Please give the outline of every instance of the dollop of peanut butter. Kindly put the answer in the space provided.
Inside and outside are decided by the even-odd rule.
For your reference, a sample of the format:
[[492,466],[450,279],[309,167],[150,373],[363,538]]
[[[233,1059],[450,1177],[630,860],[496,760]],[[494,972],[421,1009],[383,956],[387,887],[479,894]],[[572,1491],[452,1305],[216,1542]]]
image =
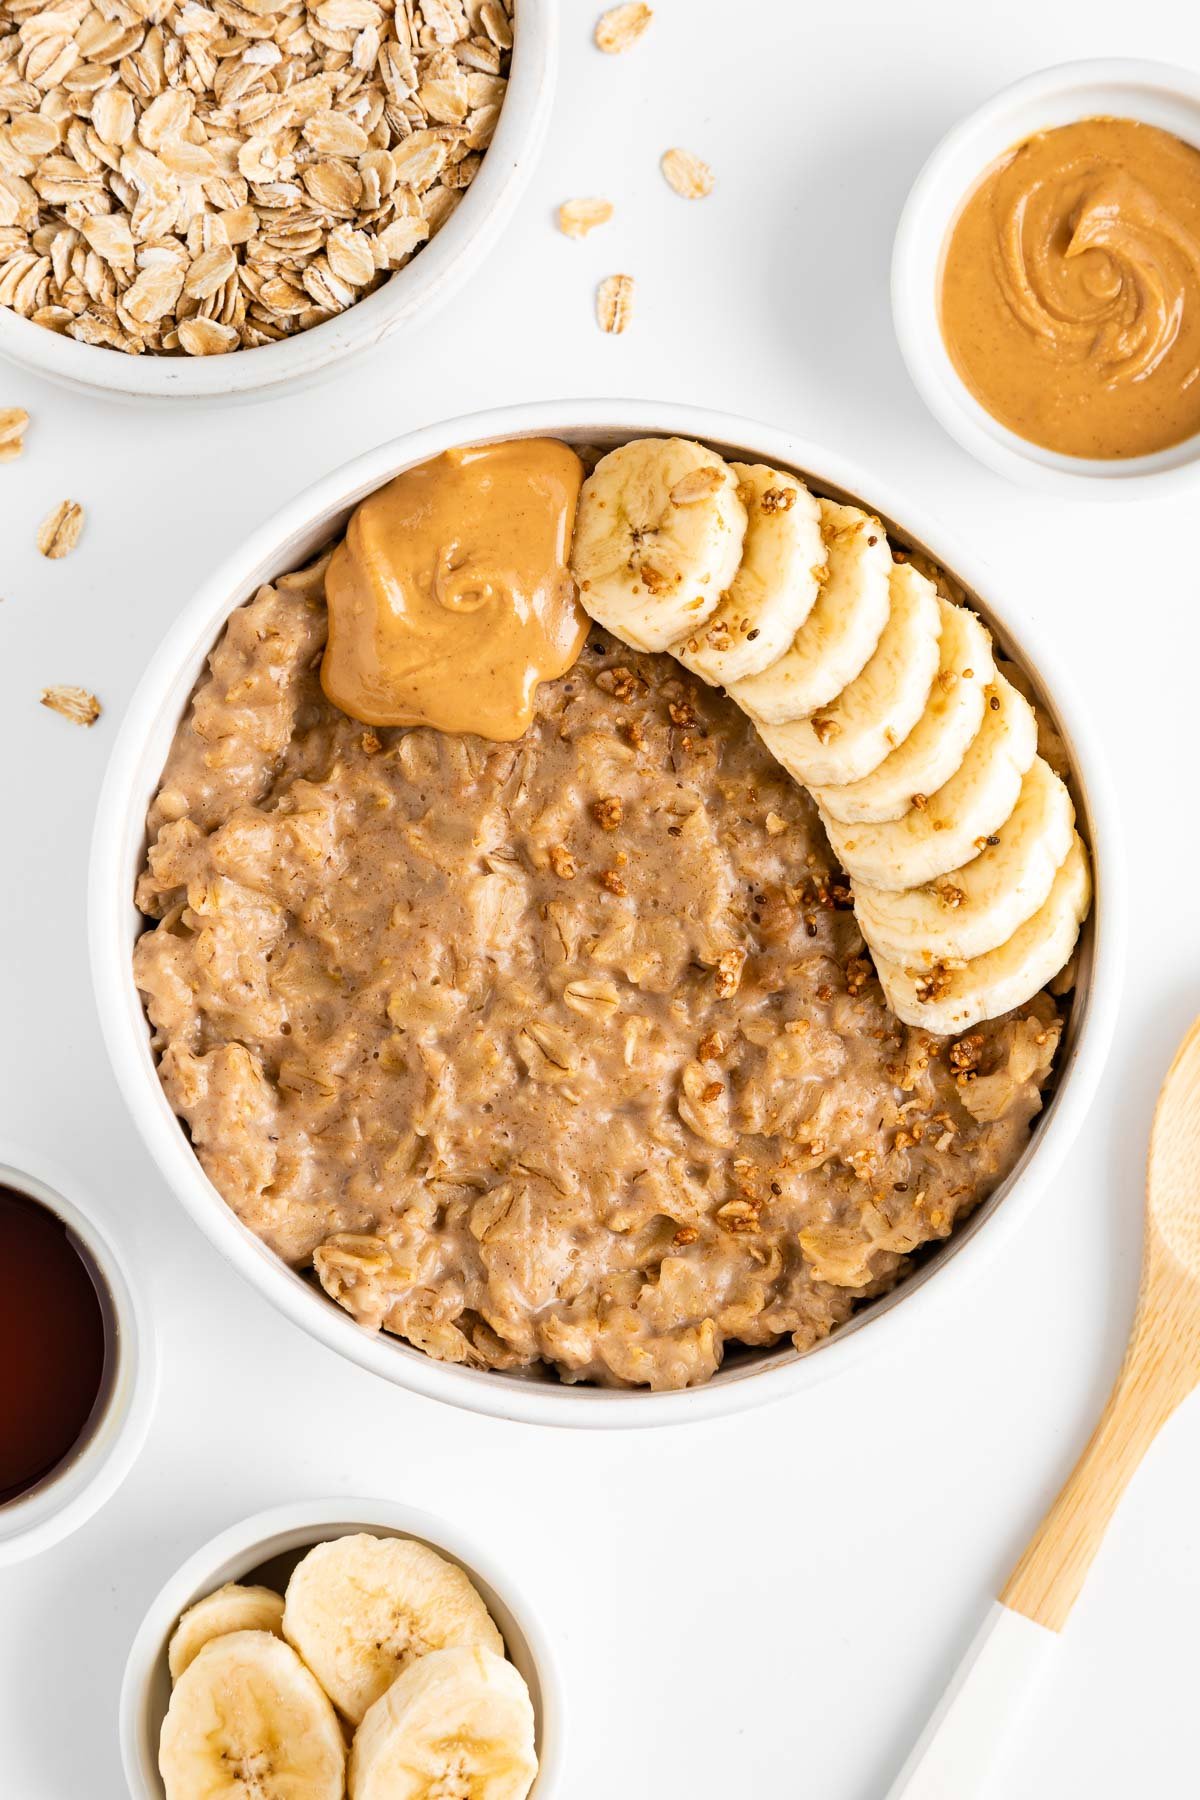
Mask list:
[[987,171],[961,208],[944,251],[940,298],[941,330],[952,361],[975,398],[1001,423],[1040,446],[1078,457],[1112,459],[1147,454],[1180,442],[1200,430],[1200,152],[1163,130],[1127,119],[1091,118],[1038,134],[1016,147]]
[[573,450],[554,439],[526,439],[450,451],[399,476],[359,504],[325,577],[330,631],[321,669],[322,688],[334,706],[371,726],[423,725],[504,741],[520,739],[532,721],[537,684],[562,675],[578,658],[588,627],[567,562],[584,467]]

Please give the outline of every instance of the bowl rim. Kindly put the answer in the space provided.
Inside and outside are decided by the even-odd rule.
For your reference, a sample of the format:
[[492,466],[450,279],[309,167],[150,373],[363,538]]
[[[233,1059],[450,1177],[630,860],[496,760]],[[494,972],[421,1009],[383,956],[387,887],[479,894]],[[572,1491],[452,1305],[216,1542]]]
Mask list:
[[97,1221],[75,1180],[45,1155],[6,1137],[0,1139],[0,1183],[30,1197],[58,1217],[82,1244],[104,1284],[112,1309],[116,1353],[98,1415],[89,1420],[82,1449],[71,1453],[36,1486],[0,1507],[0,1567],[10,1566],[54,1546],[87,1522],[113,1495],[131,1469],[145,1442],[157,1390],[157,1358],[148,1310],[143,1303],[136,1265]]
[[[147,1772],[147,1735],[152,1729],[150,1684],[179,1616],[190,1605],[227,1581],[240,1580],[282,1549],[269,1546],[296,1532],[312,1533],[310,1547],[326,1540],[320,1533],[327,1528],[333,1537],[368,1530],[418,1539],[460,1565],[475,1581],[490,1589],[516,1628],[536,1679],[535,1708],[540,1709],[539,1770],[532,1800],[552,1800],[561,1790],[566,1724],[565,1691],[551,1639],[537,1613],[490,1553],[481,1549],[470,1534],[426,1511],[399,1501],[350,1495],[278,1504],[236,1521],[206,1541],[182,1562],[160,1587],[144,1613],[126,1656],[118,1706],[118,1732],[124,1775],[133,1800],[165,1800],[154,1757]],[[239,1574],[220,1572],[236,1561],[244,1564]]]
[[[934,147],[916,177],[901,212],[893,245],[890,288],[894,332],[908,373],[929,410],[956,442],[985,466],[1019,484],[1064,497],[1110,501],[1161,497],[1194,489],[1200,478],[1200,433],[1154,454],[1118,459],[1088,459],[1062,455],[1023,438],[994,418],[967,388],[945,349],[937,314],[938,272],[946,237],[962,203],[996,157],[1034,131],[1101,114],[1135,118],[1185,136],[1200,150],[1200,73],[1151,58],[1098,58],[1060,63],[1030,74],[1002,88],[951,127]],[[1121,109],[1086,98],[1103,90],[1127,94],[1129,103]],[[1026,116],[1030,108],[1046,113],[1040,126]]]
[[993,586],[985,564],[858,462],[776,428],[735,415],[648,399],[530,402],[442,421],[378,446],[318,480],[267,520],[207,579],[167,632],[129,704],[109,760],[97,810],[88,880],[89,951],[102,1030],[119,1089],[167,1185],[227,1260],[296,1324],[353,1362],[418,1393],[497,1417],[528,1423],[623,1428],[717,1417],[801,1390],[835,1374],[870,1349],[881,1351],[922,1299],[927,1313],[966,1277],[1027,1217],[1077,1131],[1102,1072],[1119,1004],[1124,941],[1125,877],[1118,815],[1099,732],[1092,727],[1062,659],[1028,616],[1018,626],[989,600],[983,603],[1021,663],[1045,689],[1070,745],[1089,813],[1096,892],[1091,925],[1091,967],[1078,1030],[1054,1094],[1015,1171],[948,1245],[955,1247],[805,1355],[777,1349],[762,1366],[726,1367],[703,1386],[663,1393],[570,1386],[438,1362],[387,1334],[370,1335],[275,1256],[236,1217],[208,1180],[160,1086],[131,966],[132,882],[141,853],[139,782],[151,793],[162,765],[144,782],[151,740],[169,702],[171,731],[186,706],[195,676],[228,615],[302,539],[315,543],[314,520],[332,532],[349,507],[395,473],[457,444],[531,435],[689,436],[740,450],[744,456],[807,472],[818,486],[860,496],[981,597]]
[[519,0],[508,89],[491,144],[460,206],[418,254],[372,293],[329,320],[280,342],[209,357],[133,355],[75,341],[0,307],[0,357],[58,383],[115,400],[156,401],[253,400],[314,381],[381,342],[405,324],[425,321],[469,279],[494,247],[528,184],[549,125],[557,76],[559,23],[555,0]]

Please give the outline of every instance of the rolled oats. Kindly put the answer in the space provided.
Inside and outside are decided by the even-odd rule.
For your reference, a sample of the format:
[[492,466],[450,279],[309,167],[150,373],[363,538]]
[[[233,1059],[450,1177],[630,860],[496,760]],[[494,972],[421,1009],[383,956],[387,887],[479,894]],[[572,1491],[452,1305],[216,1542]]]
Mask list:
[[607,278],[600,284],[597,295],[597,317],[601,330],[611,334],[620,334],[627,328],[632,316],[634,284],[632,277],[626,274],[617,274]]
[[710,166],[693,153],[684,149],[676,147],[665,151],[660,164],[664,177],[675,192],[685,199],[698,199],[708,195],[713,191],[714,179]]
[[51,560],[58,560],[64,557],[75,547],[82,529],[84,518],[83,509],[75,501],[65,500],[45,518],[37,534],[37,546],[42,555]]
[[39,703],[57,712],[72,722],[87,727],[92,726],[101,715],[101,704],[94,694],[78,686],[60,685],[43,689]]
[[582,238],[594,229],[608,222],[613,216],[613,205],[606,200],[598,198],[582,198],[564,202],[558,209],[558,227],[563,234],[573,238]]
[[277,341],[338,314],[403,266],[445,223],[477,172],[505,99],[514,0],[175,0],[11,0],[0,8],[0,303],[51,330],[125,353],[208,355]]
[[29,414],[22,408],[0,408],[0,462],[12,461],[21,454],[24,447],[24,435],[29,423]]
[[649,24],[653,15],[650,6],[640,3],[623,4],[609,9],[599,18],[595,30],[595,43],[600,50],[613,55],[625,51],[641,36]]

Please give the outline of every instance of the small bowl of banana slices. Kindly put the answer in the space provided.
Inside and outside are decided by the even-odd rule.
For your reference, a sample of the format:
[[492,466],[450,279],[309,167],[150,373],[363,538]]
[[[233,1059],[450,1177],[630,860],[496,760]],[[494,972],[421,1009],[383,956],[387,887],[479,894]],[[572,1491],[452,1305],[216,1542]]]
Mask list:
[[[443,422],[382,446],[321,481],[261,528],[181,613],[130,705],[98,811],[91,879],[91,950],[101,1016],[119,1085],[170,1186],[233,1266],[300,1326],[361,1366],[430,1397],[510,1419],[591,1427],[653,1425],[722,1414],[803,1389],[906,1330],[1028,1215],[1091,1104],[1113,1031],[1123,950],[1123,862],[1101,745],[1061,653],[1037,629],[1035,594],[1006,607],[981,556],[855,459],[740,417],[647,401],[550,401]],[[515,854],[533,911],[552,902],[589,957],[601,920],[672,922],[662,941],[685,945],[668,982],[632,962],[635,935],[611,951],[621,978],[595,1019],[564,1009],[592,1089],[538,1087],[536,1112],[503,1119],[510,1154],[575,1156],[549,1204],[523,1199],[536,1280],[496,1280],[473,1232],[428,1212],[437,1253],[401,1255],[400,1189],[377,1180],[366,1225],[338,1184],[362,1179],[352,1159],[322,1175],[321,1243],[283,1260],[280,1190],[268,1188],[268,1231],[235,1181],[245,1128],[239,1112],[223,1141],[201,1084],[165,1093],[144,1007],[132,960],[149,924],[132,902],[147,856],[145,821],[208,654],[246,598],[323,550],[367,495],[446,452],[551,437],[577,448],[584,467],[569,560],[582,607],[594,623],[578,665],[595,712],[590,743],[651,744],[620,750],[627,796],[606,821],[556,787],[537,815],[566,807],[580,864],[612,852],[603,831],[623,818],[620,868],[574,882],[572,854]],[[652,1018],[660,1061],[628,1105],[603,1032],[614,1006]],[[162,942],[170,979],[153,1024],[212,973],[188,975],[187,922]],[[661,1151],[646,1243],[611,1221]],[[471,1094],[467,1122],[523,1100],[518,1073],[505,1088]],[[271,1155],[305,1167],[283,1106],[271,1113]],[[566,1292],[558,1288],[562,1242],[589,1245]],[[422,805],[463,820],[460,800],[422,787]],[[705,852],[691,857],[681,818],[706,821]],[[471,1160],[450,1119],[437,1156]],[[581,1137],[580,1118],[613,1128],[604,1144]],[[313,666],[311,642],[299,635],[298,680]],[[184,789],[168,794],[171,821],[189,812]],[[637,692],[659,709],[640,733]],[[368,755],[345,724],[345,758]],[[737,941],[700,936],[706,918]],[[270,1093],[270,1048],[255,1080]],[[540,755],[535,721],[524,768]]]
[[511,1584],[456,1532],[424,1514],[388,1501],[343,1499],[282,1506],[247,1519],[208,1542],[171,1577],[150,1607],[128,1656],[120,1703],[120,1738],[126,1778],[134,1800],[218,1800],[253,1793],[269,1800],[430,1800],[461,1792],[482,1800],[546,1800],[560,1791],[562,1708],[549,1647],[537,1624],[507,1596]]

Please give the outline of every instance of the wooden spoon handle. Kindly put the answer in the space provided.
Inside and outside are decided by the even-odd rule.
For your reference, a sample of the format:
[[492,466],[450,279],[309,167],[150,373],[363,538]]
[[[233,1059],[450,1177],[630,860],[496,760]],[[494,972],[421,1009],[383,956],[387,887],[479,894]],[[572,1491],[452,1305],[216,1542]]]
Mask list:
[[1041,1669],[1058,1641],[1056,1635],[996,1602],[964,1656],[923,1733],[886,1796],[886,1800],[976,1800],[996,1770],[998,1748],[1019,1719],[1034,1690]]
[[1197,1381],[1199,1348],[1194,1291],[1170,1260],[1151,1256],[1127,1355],[1096,1429],[1075,1466],[1002,1590],[1002,1603],[1052,1631],[1061,1631],[1079,1594],[1119,1500],[1159,1429]]

